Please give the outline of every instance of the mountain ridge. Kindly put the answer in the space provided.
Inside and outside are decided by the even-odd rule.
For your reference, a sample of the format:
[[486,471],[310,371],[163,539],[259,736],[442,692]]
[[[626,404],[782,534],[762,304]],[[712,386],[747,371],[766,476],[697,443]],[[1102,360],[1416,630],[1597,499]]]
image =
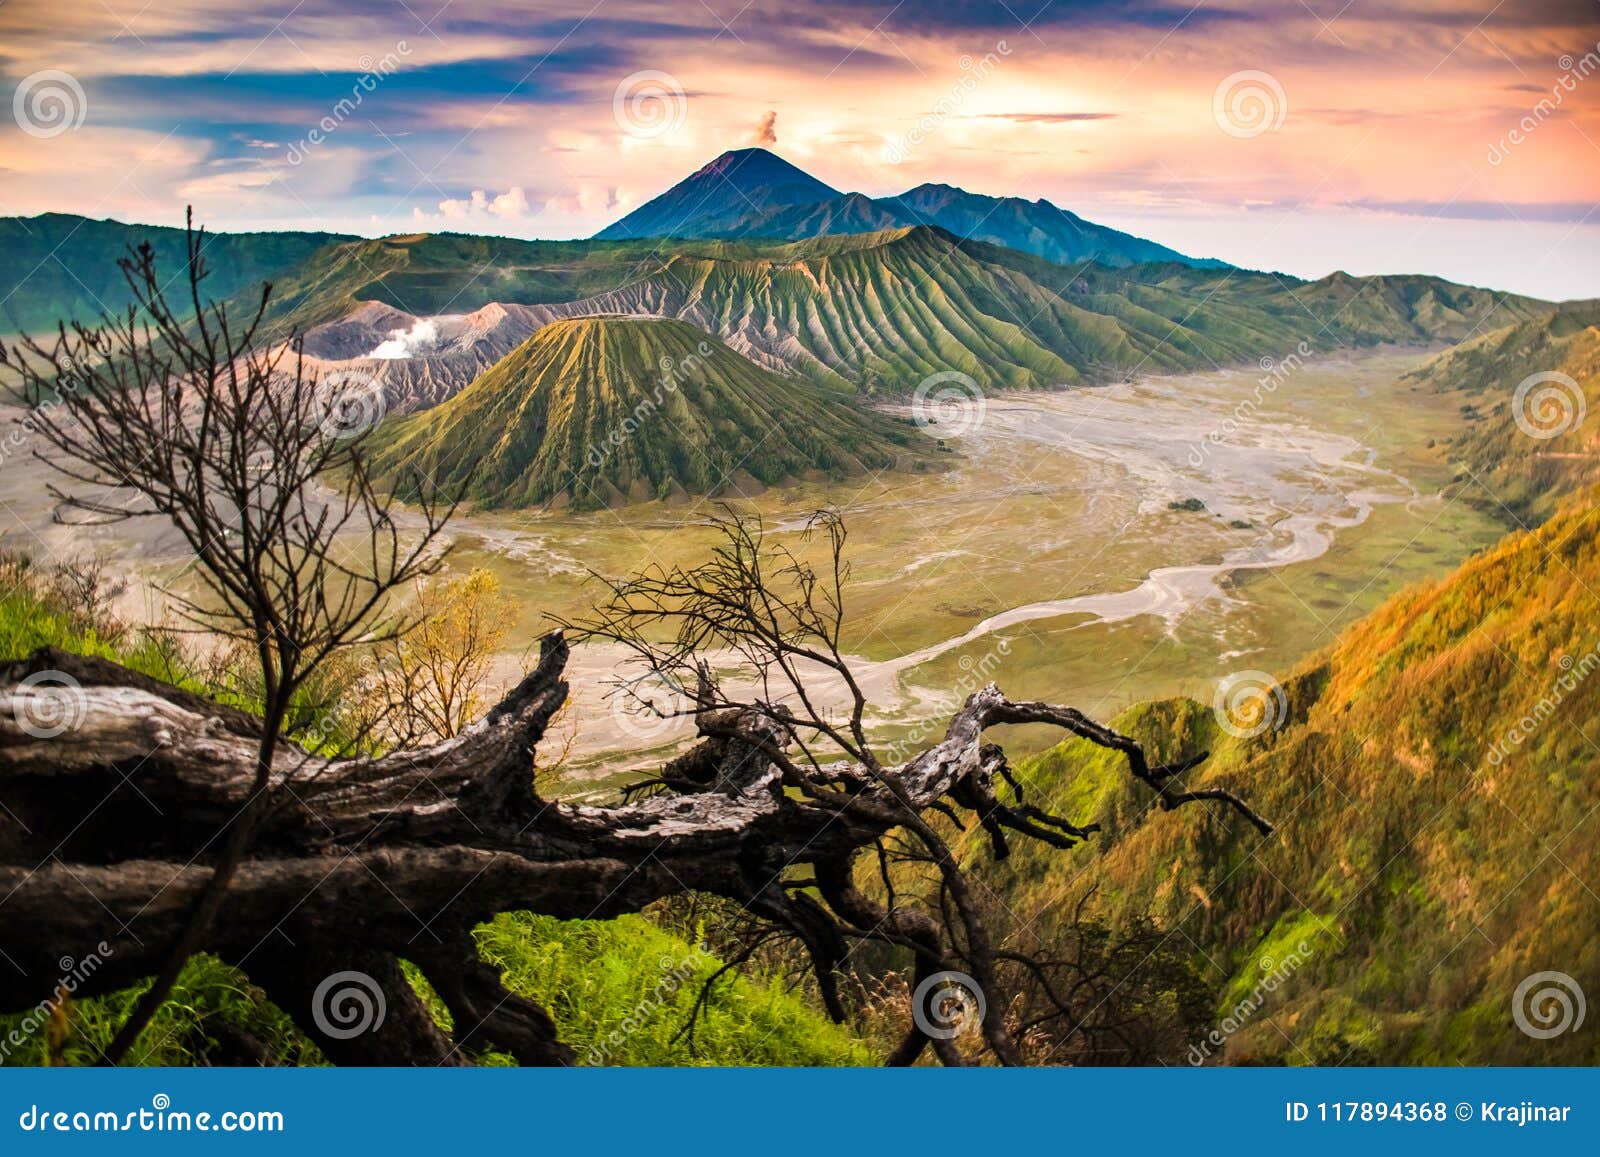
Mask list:
[[[899,226],[933,225],[957,236],[1018,249],[1059,263],[1097,262],[1115,267],[1153,261],[1174,261],[1202,268],[1230,268],[1222,260],[1189,257],[1164,245],[1088,221],[1041,198],[1035,201],[970,193],[953,185],[928,182],[894,196],[872,198],[858,192],[840,193],[767,150],[754,148],[727,152],[593,236],[595,240],[637,239],[652,236],[675,239],[736,238],[788,241],[829,233],[872,231]],[[749,176],[771,175],[774,188],[762,198],[729,177],[729,172]]]
[[[549,320],[590,315],[674,317],[700,328],[767,369],[848,393],[903,395],[932,373],[964,372],[978,389],[1029,389],[1118,380],[1135,372],[1177,372],[1284,357],[1304,344],[1316,349],[1387,342],[1421,344],[1460,339],[1495,314],[1512,321],[1551,309],[1550,305],[1413,276],[1301,281],[1239,271],[1210,271],[1173,263],[1074,270],[1037,257],[918,225],[871,233],[827,235],[782,244],[711,240],[685,243],[669,254],[655,254],[646,242],[506,243],[496,265],[490,241],[451,236],[361,243],[361,255],[338,261],[342,272],[284,279],[283,325],[300,325],[309,353],[323,355],[325,335],[375,300],[406,311],[413,325],[436,304],[466,313],[499,298],[522,328],[503,337],[514,345]],[[481,357],[464,350],[451,373],[457,386],[508,348],[502,344]],[[397,381],[425,367],[400,361],[376,368]],[[446,386],[442,363],[427,367],[439,385],[426,388],[432,401]],[[373,326],[359,339],[374,347],[387,333]],[[513,310],[505,290],[526,290]]]
[[725,152],[594,236],[593,240],[619,240],[682,236],[681,230],[690,220],[707,224],[771,210],[832,200],[844,195],[768,150],[753,147]]

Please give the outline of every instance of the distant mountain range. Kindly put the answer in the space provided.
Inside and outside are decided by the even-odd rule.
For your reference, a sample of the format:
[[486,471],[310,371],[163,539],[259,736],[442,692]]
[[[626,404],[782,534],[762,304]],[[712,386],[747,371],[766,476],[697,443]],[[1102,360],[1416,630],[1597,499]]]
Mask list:
[[656,252],[656,241],[551,243],[454,236],[399,237],[332,247],[316,263],[279,279],[275,320],[304,332],[306,352],[327,360],[350,359],[433,317],[438,338],[406,359],[361,363],[390,384],[393,409],[438,403],[540,327],[560,318],[591,316],[671,317],[686,321],[763,367],[840,391],[887,397],[906,393],[931,373],[962,371],[984,389],[1049,387],[1117,379],[1132,373],[1199,369],[1285,356],[1305,342],[1310,348],[1460,340],[1490,318],[1511,322],[1549,311],[1549,304],[1418,276],[1355,278],[1340,274],[1312,283],[1236,270],[1201,270],[1174,263],[1073,269],[1013,250],[957,238],[935,227],[917,226],[877,233],[828,236],[790,243],[723,241],[680,242],[671,252]]
[[[181,275],[185,251],[184,229],[127,224],[66,214],[50,213],[28,218],[0,217],[0,334],[53,330],[59,319],[93,320],[105,312],[121,312],[131,301],[118,262],[130,245],[147,240],[155,249],[159,268]],[[210,233],[203,256],[211,272],[205,287],[219,301],[307,262],[331,244],[355,241],[351,236],[323,232]]]
[[982,196],[945,184],[924,184],[895,197],[873,199],[859,193],[841,193],[765,149],[750,148],[726,152],[687,178],[594,236],[598,240],[739,238],[773,240],[796,240],[832,234],[868,233],[919,225],[934,225],[956,236],[1004,246],[1060,263],[1094,262],[1114,267],[1150,262],[1176,262],[1203,268],[1228,268],[1223,261],[1190,258],[1162,245],[1085,220],[1046,201]]
[[[1550,318],[1555,305],[1418,275],[1356,278],[1340,272],[1314,282],[1191,261],[1161,246],[1089,223],[1046,203],[981,197],[933,184],[885,200],[841,193],[758,148],[726,154],[590,241],[556,242],[428,233],[361,240],[322,233],[216,234],[207,245],[211,294],[253,305],[262,278],[274,281],[266,333],[300,337],[314,371],[357,370],[382,382],[392,414],[433,411],[406,422],[387,462],[424,464],[465,485],[452,463],[490,462],[470,493],[485,503],[616,501],[730,485],[703,464],[734,461],[755,483],[909,460],[900,428],[879,424],[859,399],[903,398],[930,375],[957,371],[985,391],[1056,387],[1281,359],[1304,348],[1456,342],[1494,328]],[[130,243],[151,239],[161,267],[181,276],[182,231],[50,215],[0,221],[0,330],[42,330],[127,306],[116,262]],[[622,419],[656,358],[671,356],[691,333],[711,343],[710,378],[673,396],[674,421],[653,423],[590,478],[581,471],[585,440]],[[782,433],[759,451],[758,428]]]

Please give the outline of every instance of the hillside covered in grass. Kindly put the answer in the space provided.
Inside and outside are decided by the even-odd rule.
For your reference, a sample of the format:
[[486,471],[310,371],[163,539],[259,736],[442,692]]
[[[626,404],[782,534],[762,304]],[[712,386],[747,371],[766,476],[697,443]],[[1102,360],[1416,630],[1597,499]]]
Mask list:
[[[359,240],[312,233],[214,235],[208,244],[212,295],[254,306],[263,277],[274,281],[268,332],[309,334],[308,349],[328,346],[315,332],[380,306],[419,319],[470,314],[492,305],[528,307],[517,341],[553,319],[611,315],[677,318],[709,332],[765,368],[839,389],[892,395],[909,392],[931,373],[967,373],[982,389],[1040,388],[1283,358],[1301,349],[1458,341],[1490,323],[1511,324],[1550,312],[1550,304],[1419,276],[1352,277],[1341,272],[1311,283],[1282,274],[1195,267],[1171,260],[1112,266],[1087,259],[1062,264],[991,241],[1008,239],[1037,250],[1035,213],[1045,213],[1053,229],[1078,227],[1068,213],[1018,202],[1028,212],[985,242],[940,228],[940,213],[960,203],[956,226],[972,231],[970,198],[946,187],[921,190],[925,222],[793,241],[703,238],[545,241],[453,234],[418,234]],[[87,319],[126,300],[115,263],[127,245],[151,237],[163,268],[177,272],[182,232],[65,217],[0,220],[0,235],[18,243],[0,256],[0,289],[13,288],[10,309],[37,330],[68,316]],[[851,228],[875,224],[863,216]]]
[[[0,333],[53,332],[59,320],[95,321],[105,310],[119,312],[132,302],[119,262],[130,246],[148,241],[155,250],[160,268],[176,274],[185,260],[185,236],[182,227],[145,226],[50,212],[32,217],[0,217]],[[249,293],[259,297],[259,283],[309,264],[313,254],[349,238],[328,232],[210,233],[204,255],[211,270],[206,290],[218,299]]]
[[822,236],[789,243],[725,241],[527,243],[480,238],[413,237],[332,248],[308,269],[283,281],[278,321],[306,329],[347,318],[364,301],[382,301],[414,315],[469,312],[496,301],[539,305],[539,319],[607,315],[673,317],[707,331],[766,368],[842,390],[890,394],[909,392],[932,373],[965,372],[984,390],[1041,388],[1109,380],[1140,372],[1181,371],[1285,357],[1298,350],[1385,343],[1423,344],[1463,339],[1490,315],[1512,321],[1549,310],[1548,304],[1461,286],[1427,276],[1354,278],[1340,273],[1312,283],[1275,275],[1154,263],[1118,269],[1087,263],[1070,267],[924,225],[863,234]]
[[[1069,864],[1027,846],[990,881],[1020,911],[1040,914],[1036,934],[1048,942],[1059,914],[1093,888],[1092,909],[1115,922],[1153,917],[1223,991],[1217,1021],[1253,1000],[1258,1003],[1218,1055],[1230,1063],[1600,1063],[1600,1037],[1589,1031],[1536,1040],[1514,1027],[1512,995],[1522,978],[1548,969],[1567,973],[1591,995],[1600,990],[1600,900],[1585,882],[1600,875],[1600,506],[1592,489],[1569,500],[1545,525],[1473,557],[1450,577],[1398,595],[1283,679],[1282,723],[1246,740],[1223,731],[1210,705],[1181,699],[1135,707],[1116,721],[1166,759],[1210,749],[1212,757],[1189,777],[1191,787],[1227,783],[1279,825],[1265,841],[1228,813],[1190,809],[1152,821],[1147,794],[1135,789],[1119,762],[1078,741],[1063,744],[1024,763],[1018,773],[1059,814],[1105,827]],[[1263,997],[1260,984],[1293,957],[1295,967]]]
[[486,506],[520,506],[548,502],[590,509],[628,500],[739,492],[807,476],[839,477],[886,468],[936,448],[915,430],[806,383],[763,370],[702,331],[674,319],[588,318],[548,324],[449,402],[381,428],[374,458],[378,471],[401,482],[417,472]]
[[1442,353],[1414,371],[1409,380],[1438,391],[1463,391],[1465,428],[1448,446],[1450,456],[1459,466],[1458,488],[1468,499],[1504,517],[1531,524],[1550,516],[1565,493],[1600,480],[1600,366],[1600,303],[1581,303],[1496,329]]

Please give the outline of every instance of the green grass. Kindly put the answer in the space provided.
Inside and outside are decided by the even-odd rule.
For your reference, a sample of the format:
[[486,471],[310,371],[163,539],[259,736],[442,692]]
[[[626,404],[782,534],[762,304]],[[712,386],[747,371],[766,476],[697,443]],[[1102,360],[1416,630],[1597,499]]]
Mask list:
[[[1019,762],[1018,771],[1041,805],[1077,821],[1099,820],[1106,829],[1067,863],[1036,846],[1022,845],[995,885],[1015,908],[1050,924],[1065,898],[1097,886],[1096,916],[1116,923],[1153,917],[1174,937],[1194,946],[1198,963],[1223,994],[1219,1014],[1261,980],[1265,960],[1281,961],[1304,940],[1312,952],[1227,1046],[1231,1062],[1595,1064],[1600,1061],[1594,1033],[1578,1032],[1538,1041],[1515,1029],[1511,996],[1521,978],[1545,969],[1565,972],[1592,994],[1600,984],[1600,947],[1591,934],[1599,904],[1581,882],[1600,872],[1600,757],[1592,728],[1600,695],[1594,624],[1600,620],[1600,496],[1591,490],[1568,499],[1548,524],[1477,554],[1453,574],[1397,594],[1281,678],[1287,712],[1282,726],[1246,740],[1219,731],[1206,704],[1180,700],[1135,706],[1113,721],[1164,760],[1208,749],[1213,755],[1189,780],[1191,786],[1228,785],[1279,826],[1264,840],[1230,814],[1205,804],[1160,814],[1118,763],[1076,741]],[[1518,744],[1504,741],[1524,717],[1540,720]]]
[[845,1029],[827,1022],[801,995],[774,979],[729,972],[720,977],[701,1011],[692,1039],[685,1030],[704,982],[722,967],[721,960],[638,915],[607,921],[562,921],[529,913],[506,913],[477,931],[482,958],[504,969],[506,987],[543,1005],[561,1026],[561,1038],[576,1049],[580,1064],[641,1065],[862,1065],[876,1060]]
[[[722,977],[703,1006],[693,1036],[680,1036],[702,984],[723,963],[639,915],[604,922],[560,921],[527,913],[507,913],[477,931],[482,958],[504,970],[507,987],[546,1006],[583,1064],[825,1065],[873,1063],[866,1049],[775,978],[733,970]],[[326,1064],[316,1046],[239,971],[203,954],[189,961],[172,993],[130,1055],[134,1064]],[[116,660],[143,673],[214,693],[147,635],[97,630],[82,612],[62,603],[24,560],[0,554],[0,658],[19,658],[44,645]],[[0,1017],[0,1063],[12,1065],[85,1065],[95,1063],[147,985],[138,985],[111,994]],[[248,708],[250,679],[238,675],[218,697]],[[408,967],[408,975],[443,1025],[449,1020],[418,970]],[[315,689],[304,714],[312,721]]]
[[[847,1029],[828,1022],[802,995],[772,978],[732,970],[719,977],[689,1033],[690,1016],[703,985],[724,962],[639,915],[610,921],[565,921],[523,912],[504,914],[476,931],[482,959],[503,970],[507,989],[541,1004],[555,1018],[561,1039],[576,1050],[578,1065],[828,1066],[873,1064],[877,1060]],[[326,1065],[320,1050],[244,974],[207,955],[191,960],[167,1002],[130,1056],[139,1065],[251,1064]],[[111,995],[68,1003],[60,1013],[0,1016],[0,1061],[12,1065],[89,1065],[95,1063],[145,987],[141,985]],[[450,1027],[450,1016],[418,968],[406,963],[405,973],[442,1027]],[[504,1054],[488,1053],[472,1059],[485,1064],[514,1064]],[[14,1031],[23,1043],[6,1045]]]

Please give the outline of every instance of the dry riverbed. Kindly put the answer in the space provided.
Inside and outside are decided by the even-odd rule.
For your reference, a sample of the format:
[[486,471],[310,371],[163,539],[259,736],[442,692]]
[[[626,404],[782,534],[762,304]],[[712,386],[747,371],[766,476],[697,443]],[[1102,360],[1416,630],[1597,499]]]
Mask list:
[[[844,513],[850,533],[849,641],[885,739],[916,737],[972,687],[993,678],[1015,696],[1068,701],[1103,717],[1139,699],[1180,693],[1208,699],[1217,678],[1240,667],[1279,670],[1328,642],[1337,630],[1407,582],[1441,573],[1503,532],[1487,516],[1437,497],[1447,471],[1427,442],[1450,436],[1458,422],[1455,399],[1416,392],[1398,380],[1423,352],[1386,350],[1332,355],[1280,373],[1237,370],[1149,379],[1117,386],[990,398],[968,430],[941,430],[954,453],[952,470],[773,491],[745,505],[788,543],[797,540],[809,511],[828,506]],[[620,576],[648,564],[693,564],[710,549],[715,502],[656,504],[579,516],[521,512],[461,515],[451,528],[453,568],[490,567],[524,611],[495,674],[509,683],[546,625],[545,614],[575,614],[598,596],[588,571]],[[6,543],[41,554],[105,553],[142,580],[125,609],[138,620],[160,616],[151,581],[169,581],[189,564],[180,540],[153,520],[90,530],[54,525],[41,465],[14,448],[0,466],[0,518]],[[571,787],[611,782],[632,751],[682,741],[687,725],[664,725],[607,692],[619,672],[617,654],[589,645],[574,655],[573,748],[564,775]]]

